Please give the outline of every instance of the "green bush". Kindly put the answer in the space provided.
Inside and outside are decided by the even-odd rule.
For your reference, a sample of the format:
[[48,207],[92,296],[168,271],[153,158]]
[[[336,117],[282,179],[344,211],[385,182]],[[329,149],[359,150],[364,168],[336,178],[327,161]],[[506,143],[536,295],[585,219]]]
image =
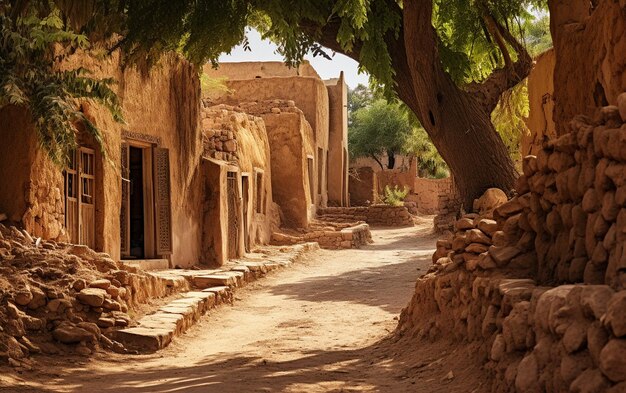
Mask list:
[[387,185],[384,190],[385,195],[383,201],[387,204],[393,206],[403,206],[403,202],[409,192],[409,188],[405,186],[401,189],[397,186],[395,186],[392,188]]

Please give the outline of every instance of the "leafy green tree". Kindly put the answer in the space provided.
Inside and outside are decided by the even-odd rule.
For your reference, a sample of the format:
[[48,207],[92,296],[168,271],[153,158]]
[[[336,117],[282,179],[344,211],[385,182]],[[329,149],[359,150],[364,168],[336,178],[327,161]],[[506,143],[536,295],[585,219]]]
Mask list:
[[41,145],[56,164],[63,165],[68,162],[69,154],[76,146],[77,126],[81,123],[86,132],[92,136],[96,142],[102,146],[102,135],[100,130],[84,116],[80,109],[80,100],[92,100],[102,104],[108,108],[116,120],[123,121],[117,97],[111,89],[112,79],[91,79],[88,71],[82,68],[61,71],[56,67],[69,52],[86,49],[90,43],[84,35],[74,33],[63,21],[59,11],[51,4],[34,2],[25,4],[18,1],[16,7],[6,3],[0,5],[0,108],[10,105],[28,108]]
[[352,115],[358,110],[367,106],[371,104],[374,99],[374,96],[369,88],[362,84],[360,84],[353,89],[348,88],[347,99],[348,110],[349,126],[352,122]]
[[165,51],[177,50],[195,63],[216,62],[219,55],[240,43],[246,45],[245,28],[251,25],[276,42],[288,62],[296,64],[308,53],[326,55],[322,46],[352,57],[384,87],[388,96],[396,95],[414,112],[454,175],[467,206],[488,187],[499,187],[508,191],[513,185],[516,172],[503,142],[491,121],[491,114],[503,93],[516,85],[527,76],[531,67],[531,58],[519,37],[525,24],[518,22],[534,18],[528,11],[530,6],[544,6],[545,0],[414,0],[401,2],[392,0],[302,1],[270,0],[176,0],[62,0],[68,15],[75,13],[70,4],[81,3],[80,10],[92,9],[92,18],[85,28],[91,32],[117,32],[122,38],[116,45],[125,49],[128,58],[152,61]]
[[406,138],[403,149],[404,153],[413,157],[417,160],[417,166],[420,177],[431,178],[441,178],[448,177],[450,173],[446,164],[431,141],[423,127],[417,125],[412,128],[412,132]]
[[[393,169],[395,165],[395,156],[403,151],[405,142],[412,129],[408,117],[399,104],[389,103],[383,99],[378,99],[372,103],[354,112],[352,124],[349,130],[348,139],[350,153],[354,158],[361,157],[372,157],[383,169]],[[379,159],[383,152],[387,154],[388,160],[386,168]]]

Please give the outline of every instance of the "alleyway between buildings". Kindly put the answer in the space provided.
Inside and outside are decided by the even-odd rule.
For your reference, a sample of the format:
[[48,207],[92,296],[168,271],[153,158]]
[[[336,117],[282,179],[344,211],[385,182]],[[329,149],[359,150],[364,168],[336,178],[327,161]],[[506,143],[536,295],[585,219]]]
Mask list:
[[166,349],[151,355],[100,354],[94,358],[51,359],[31,373],[17,376],[28,382],[8,381],[10,391],[23,392],[215,392],[340,392],[363,391],[390,392],[468,392],[478,385],[478,365],[470,360],[465,347],[453,346],[441,339],[437,344],[398,341],[393,335],[401,309],[410,299],[416,279],[429,268],[435,237],[429,232],[433,222],[424,220],[423,224],[409,228],[372,230],[374,243],[359,250],[318,251],[305,260],[236,292],[234,307],[224,306],[211,313]]

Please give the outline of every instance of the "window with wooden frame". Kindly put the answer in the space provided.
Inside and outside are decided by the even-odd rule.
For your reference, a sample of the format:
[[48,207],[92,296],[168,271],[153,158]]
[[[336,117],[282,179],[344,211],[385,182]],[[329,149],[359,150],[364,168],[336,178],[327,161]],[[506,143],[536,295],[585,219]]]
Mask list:
[[95,162],[95,150],[84,147],[80,147],[71,153],[68,165],[64,172],[65,225],[70,241],[77,244],[83,244],[93,248],[95,247],[95,183],[96,179]]

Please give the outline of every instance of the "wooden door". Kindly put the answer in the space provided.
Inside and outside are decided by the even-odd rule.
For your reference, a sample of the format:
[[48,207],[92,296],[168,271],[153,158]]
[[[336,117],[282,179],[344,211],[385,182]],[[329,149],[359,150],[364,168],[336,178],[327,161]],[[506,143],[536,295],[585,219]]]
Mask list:
[[249,226],[248,218],[249,196],[249,176],[245,175],[246,176],[242,176],[242,185],[243,207],[243,220],[244,242],[245,252],[250,252]]
[[79,215],[78,204],[79,196],[78,165],[75,152],[72,152],[69,164],[64,173],[65,189],[65,224],[70,242],[77,244],[79,243]]
[[92,149],[82,147],[72,152],[69,164],[64,173],[65,191],[65,223],[70,242],[77,244],[82,244],[94,248],[95,246],[95,183],[96,179],[95,166],[95,151]]
[[228,213],[228,258],[238,258],[239,226],[238,203],[239,202],[238,189],[236,174],[236,172],[227,172],[227,191]]
[[86,148],[81,148],[77,151],[79,164],[79,180],[80,180],[78,209],[79,213],[79,243],[95,248],[95,154],[94,150]]
[[172,229],[171,195],[170,174],[169,150],[164,148],[153,148],[154,155],[153,159],[154,177],[153,181],[155,212],[155,223],[154,223],[156,235],[156,253],[160,256],[172,254],[173,250]]

